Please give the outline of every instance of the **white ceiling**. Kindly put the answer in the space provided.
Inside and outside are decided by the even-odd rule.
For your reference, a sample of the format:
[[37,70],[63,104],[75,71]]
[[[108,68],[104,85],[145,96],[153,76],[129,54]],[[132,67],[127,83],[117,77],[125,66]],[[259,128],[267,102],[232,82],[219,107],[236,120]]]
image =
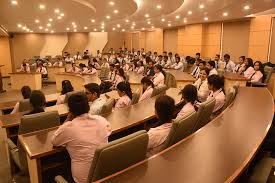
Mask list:
[[[117,31],[134,31],[155,28],[164,28],[196,23],[245,18],[247,15],[254,14],[274,8],[275,8],[275,0],[17,0],[17,6],[10,3],[14,0],[0,0],[0,24],[10,32],[27,32],[27,29],[34,32],[73,32],[73,31],[82,32],[101,31],[113,31],[113,27]],[[250,10],[245,10],[243,6],[249,6]],[[44,9],[39,8],[40,5],[45,5]],[[59,9],[60,13],[55,13],[55,9]],[[156,8],[158,4],[162,7],[160,9]],[[72,22],[75,22],[76,28],[73,27]],[[23,26],[21,28],[17,27],[19,23]],[[188,11],[192,11],[192,15],[188,14]],[[105,17],[110,15],[110,20]],[[222,16],[226,12],[228,16]],[[147,13],[150,17],[144,17]],[[62,19],[56,19],[59,15]],[[35,23],[35,20],[39,20],[39,23]],[[115,4],[109,5],[110,1]],[[50,17],[53,21],[49,23]],[[200,8],[201,4],[205,8]],[[118,9],[118,13],[113,12]],[[62,18],[61,13],[65,13]],[[50,23],[51,27],[46,27]],[[44,28],[39,29],[39,25]],[[94,18],[95,22],[90,21]],[[26,30],[21,29],[25,26]],[[69,31],[65,29],[70,27]],[[207,21],[203,20],[207,17]],[[165,18],[165,21],[160,20]],[[133,22],[135,25],[133,28]]]

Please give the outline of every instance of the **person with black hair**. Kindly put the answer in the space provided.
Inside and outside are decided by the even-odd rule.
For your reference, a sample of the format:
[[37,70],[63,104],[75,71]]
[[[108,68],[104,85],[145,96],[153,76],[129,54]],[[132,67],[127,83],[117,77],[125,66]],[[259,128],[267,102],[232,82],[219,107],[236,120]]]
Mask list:
[[220,66],[221,61],[220,58],[220,54],[216,54],[214,58],[215,66],[215,67],[217,70]]
[[109,81],[110,79],[113,83],[114,82],[116,75],[116,69],[114,64],[110,64],[110,68],[109,77],[108,75]]
[[69,69],[68,70],[67,72],[74,73],[79,73],[80,71],[80,70],[76,65],[75,63],[70,64],[73,66]]
[[142,61],[140,61],[137,63],[137,67],[135,68],[135,72],[137,72],[137,74],[143,74],[144,70],[144,66],[142,65],[144,65]]
[[[29,99],[31,94],[31,88],[28,86],[23,86],[21,89],[21,93],[23,97],[23,99]],[[9,114],[13,114],[19,112],[19,102],[17,102],[16,105],[15,104],[13,111]]]
[[214,97],[216,101],[215,104],[214,108],[213,113],[214,114],[216,115],[220,113],[222,109],[225,102],[225,95],[223,90],[224,86],[224,79],[221,77],[217,75],[212,75],[207,78],[208,83],[208,87],[211,92],[210,93],[207,99],[207,101],[210,97]]
[[197,107],[195,106],[197,101],[197,89],[194,85],[188,84],[182,89],[180,93],[182,94],[182,98],[185,102],[185,104],[178,114],[177,115],[176,119],[179,118],[180,118],[194,111],[196,111]]
[[153,55],[151,55],[151,59],[155,62],[156,62],[158,57],[158,53],[156,52],[155,51]]
[[154,63],[151,59],[148,63],[147,71],[146,75],[149,77],[153,77],[155,75],[154,68]]
[[[162,65],[164,68],[170,68],[172,64],[172,60],[173,62],[174,60],[172,57],[173,56],[171,52],[170,52],[168,56],[164,56],[163,59],[164,57],[164,63],[166,64]],[[171,59],[170,57],[171,56]]]
[[163,73],[164,73],[163,69],[161,65],[155,65],[154,70],[155,74],[152,80],[154,84],[154,86],[160,86],[164,85],[165,79],[165,77]]
[[162,95],[157,98],[155,102],[155,112],[156,116],[159,120],[158,127],[154,128],[150,128],[150,130],[146,133],[148,133],[149,139],[147,151],[147,155],[151,156],[161,151],[162,147],[166,140],[171,129],[172,125],[172,121],[175,111],[175,100],[169,96],[165,95]]
[[90,108],[88,102],[87,96],[83,94],[75,94],[69,97],[68,102],[69,111],[74,118],[73,119],[62,124],[52,136],[52,142],[53,146],[62,146],[66,148],[71,158],[71,170],[74,181],[78,183],[87,182],[87,180],[91,164],[93,160],[96,149],[100,146],[108,144],[108,138],[111,133],[111,127],[109,122],[104,118],[100,116],[96,115],[92,115],[88,114]]
[[29,63],[28,64],[26,60],[24,60],[19,71],[20,72],[25,72],[29,73],[30,72],[30,68]]
[[154,65],[164,65],[163,58],[163,56],[161,55],[159,55],[156,61],[156,64]]
[[102,68],[109,68],[110,67],[108,61],[107,63],[107,58],[103,58],[102,61],[101,69]]
[[200,71],[200,70],[199,66],[201,61],[199,58],[197,61],[196,59],[195,65],[192,67],[194,67],[191,73],[191,75],[195,77],[195,78],[199,75]]
[[209,76],[212,75],[218,75],[218,73],[215,67],[215,62],[213,61],[208,61],[206,65],[206,68],[210,69],[209,70]]
[[65,97],[68,92],[70,92],[74,91],[74,89],[70,81],[68,80],[63,80],[62,83],[62,88],[61,95],[58,96],[57,100],[56,105],[63,104],[65,100]]
[[183,68],[183,64],[180,60],[180,57],[178,56],[175,57],[175,63],[170,67],[177,70],[179,70]]
[[240,70],[241,71],[240,75],[241,74],[245,75],[243,76],[249,79],[251,78],[251,77],[255,72],[253,62],[254,61],[250,58],[246,58],[245,61],[245,67]]
[[153,92],[154,85],[152,81],[151,81],[149,77],[143,77],[141,81],[143,88],[143,93],[140,98],[139,101],[139,102],[146,99],[150,98]]
[[127,61],[123,59],[122,62],[122,68],[125,72],[129,71],[130,67],[126,62]]
[[48,74],[46,67],[44,67],[42,63],[39,63],[38,68],[36,70],[37,73],[41,73],[42,77],[43,78],[47,78],[47,74]]
[[79,66],[79,70],[80,68],[79,73],[82,74],[83,72],[83,74],[89,71],[88,70],[88,69],[85,64],[80,63]]
[[[94,67],[96,69],[100,69],[101,68],[96,58],[93,58],[93,59],[89,61]],[[89,63],[89,65],[90,65],[90,64]]]
[[26,115],[39,113],[41,112],[44,112],[44,110],[46,102],[45,96],[43,92],[39,90],[36,90],[32,91],[32,92],[30,96],[30,100],[29,98],[32,107],[32,111]]
[[260,61],[256,61],[254,64],[254,72],[250,77],[250,79],[249,77],[251,83],[256,82],[263,82],[264,80],[264,70],[263,65]]
[[63,65],[63,63],[61,59],[59,58],[58,57],[56,62],[54,62],[53,66],[58,67],[62,67]]
[[97,71],[94,64],[91,63],[90,62],[88,66],[90,66],[85,70],[81,73],[83,74],[96,75],[97,73]]
[[126,78],[125,73],[123,69],[124,68],[118,68],[116,71],[116,76],[113,84],[114,88],[118,86],[117,85],[121,82],[127,81],[126,80]]
[[[165,67],[168,63],[168,56],[166,55],[162,57],[164,58],[163,59],[160,65],[163,67]],[[170,63],[169,64],[170,66]]]
[[244,56],[240,56],[239,59],[239,63],[235,66],[234,71],[234,73],[239,73],[239,71],[243,70],[243,69],[245,66],[245,61],[246,57]]
[[130,106],[131,105],[132,95],[132,91],[130,87],[130,84],[127,82],[120,82],[119,84],[118,82],[117,88],[117,92],[120,98],[117,100],[115,105],[115,109],[125,108]]
[[200,53],[196,53],[195,55],[195,59],[196,61],[201,59],[200,56],[201,58],[201,54]]
[[229,54],[225,54],[224,56],[224,60],[223,67],[226,72],[234,72],[235,64],[234,62],[230,60],[230,55]]
[[74,54],[74,58],[73,56],[74,60],[81,60],[82,58],[82,56],[81,56],[79,51],[78,50],[75,56]]
[[209,92],[207,78],[209,76],[209,72],[210,73],[208,68],[204,68],[202,69],[201,69],[200,73],[199,78],[194,84],[195,88],[196,87],[198,95],[198,100],[201,102],[207,101],[206,100],[208,96],[210,91]]

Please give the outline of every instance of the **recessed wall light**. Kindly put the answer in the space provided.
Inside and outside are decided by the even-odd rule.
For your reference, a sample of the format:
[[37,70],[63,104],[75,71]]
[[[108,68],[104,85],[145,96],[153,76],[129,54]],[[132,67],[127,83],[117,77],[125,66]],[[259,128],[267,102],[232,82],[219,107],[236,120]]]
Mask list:
[[188,11],[188,15],[191,15],[192,13],[192,11]]
[[40,4],[39,7],[41,9],[45,9],[45,5],[44,4]]
[[78,30],[74,29],[74,33],[75,32]]
[[23,26],[21,24],[17,24],[17,27],[21,28]]
[[47,27],[51,27],[51,24],[49,23],[48,22]]
[[161,5],[157,5],[157,7],[156,5],[157,9],[161,9],[162,8]]
[[75,22],[72,22],[72,25],[75,25]]
[[61,11],[59,9],[55,9],[55,13],[59,13]]
[[25,30],[28,32],[31,30],[28,28]]
[[24,30],[26,30],[28,28],[25,26],[21,28]]
[[31,33],[34,33],[32,32],[34,31],[30,30]]
[[101,26],[101,29],[104,29],[104,26]]
[[202,5],[201,3],[199,6],[200,9],[203,9],[204,7],[203,3]]
[[149,16],[149,14],[145,14],[145,17],[148,18]]
[[17,5],[19,3],[15,0],[12,0],[11,3],[13,5]]
[[104,32],[104,30],[100,31],[103,32]]
[[142,28],[142,30],[145,30],[145,28]]
[[163,22],[165,22],[165,19],[163,18],[160,20]]
[[52,33],[54,33],[53,29],[51,32]]
[[77,25],[73,25],[73,28],[77,28]]
[[187,21],[188,20],[184,19],[184,23],[187,23]]
[[150,27],[153,29],[156,27],[152,26]]
[[110,16],[106,16],[107,20],[108,19],[112,18]]
[[178,15],[174,17],[177,19],[179,19],[181,17]]
[[105,22],[101,23],[102,26],[106,25],[103,23]]
[[136,25],[134,21],[132,24],[134,27]]
[[134,26],[131,26],[131,29],[134,29]]
[[118,12],[118,10],[114,10],[114,13],[117,14]]
[[207,21],[208,21],[208,17],[204,17],[204,20]]
[[147,24],[151,24],[150,20],[149,22],[148,20]]
[[45,31],[49,31],[47,27],[45,30]]

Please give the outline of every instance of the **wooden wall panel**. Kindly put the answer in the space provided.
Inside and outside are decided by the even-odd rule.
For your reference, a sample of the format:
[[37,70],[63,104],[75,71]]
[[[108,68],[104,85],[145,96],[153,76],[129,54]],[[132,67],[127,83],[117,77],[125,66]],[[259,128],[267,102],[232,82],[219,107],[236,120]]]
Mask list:
[[269,60],[273,63],[275,63],[275,16],[273,19],[272,35],[271,46],[270,59]]
[[167,29],[169,30],[164,30],[163,37],[163,42],[164,50],[168,52],[172,52],[174,55],[177,51],[178,43],[178,30],[176,29]]
[[2,76],[8,76],[8,73],[12,72],[12,66],[11,59],[10,48],[9,37],[6,37],[0,36],[0,65],[4,65],[5,66],[1,67]]

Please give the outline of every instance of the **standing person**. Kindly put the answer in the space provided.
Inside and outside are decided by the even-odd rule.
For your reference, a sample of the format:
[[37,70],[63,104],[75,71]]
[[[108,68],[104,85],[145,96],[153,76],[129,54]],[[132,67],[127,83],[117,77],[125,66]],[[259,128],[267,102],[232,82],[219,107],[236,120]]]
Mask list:
[[199,78],[194,84],[195,88],[196,86],[198,96],[198,100],[201,102],[207,101],[206,100],[210,92],[208,88],[207,76],[208,78],[209,74],[210,73],[208,68],[204,68],[202,69],[201,69],[200,73]]
[[149,79],[151,78],[145,77],[144,78],[143,77],[141,81],[143,88],[143,93],[140,98],[139,101],[139,102],[146,99],[150,98],[152,96],[154,85],[152,81]]
[[199,67],[201,60],[196,60],[195,65],[191,73],[192,76],[196,77],[200,72],[200,68]]
[[215,67],[215,62],[213,61],[209,61],[208,63],[207,61],[206,67],[209,69],[210,73],[209,71],[209,76],[212,75],[218,75],[218,73]]
[[109,63],[108,63],[106,58],[103,58],[102,60],[103,62],[101,66],[101,68],[109,68],[110,67]]
[[80,183],[86,183],[88,176],[91,164],[96,150],[99,146],[108,144],[108,138],[111,133],[111,129],[110,124],[106,119],[100,116],[96,115],[89,115],[88,113],[90,109],[87,97],[83,94],[75,94],[69,97],[68,104],[69,110],[72,116],[74,116],[73,120],[68,121],[59,127],[52,137],[52,144],[55,146],[65,146],[70,155],[71,159],[71,169],[73,178],[75,182]]
[[116,109],[125,108],[130,106],[131,104],[132,96],[132,92],[130,86],[131,85],[127,82],[120,82],[119,84],[118,82],[117,88],[117,92],[120,98],[116,101],[115,108]]
[[[28,86],[23,86],[21,89],[21,93],[23,97],[23,99],[29,99],[31,95],[31,88]],[[17,102],[16,105],[15,104],[13,111],[9,114],[13,114],[19,112],[19,102]]]
[[66,94],[70,92],[74,91],[74,89],[70,81],[68,80],[63,80],[62,83],[62,88],[61,95],[58,96],[57,100],[56,105],[63,104],[65,101]]
[[154,86],[160,86],[164,85],[165,79],[165,77],[163,73],[164,73],[163,69],[161,65],[155,65],[154,70],[155,74],[152,80],[154,84]]

